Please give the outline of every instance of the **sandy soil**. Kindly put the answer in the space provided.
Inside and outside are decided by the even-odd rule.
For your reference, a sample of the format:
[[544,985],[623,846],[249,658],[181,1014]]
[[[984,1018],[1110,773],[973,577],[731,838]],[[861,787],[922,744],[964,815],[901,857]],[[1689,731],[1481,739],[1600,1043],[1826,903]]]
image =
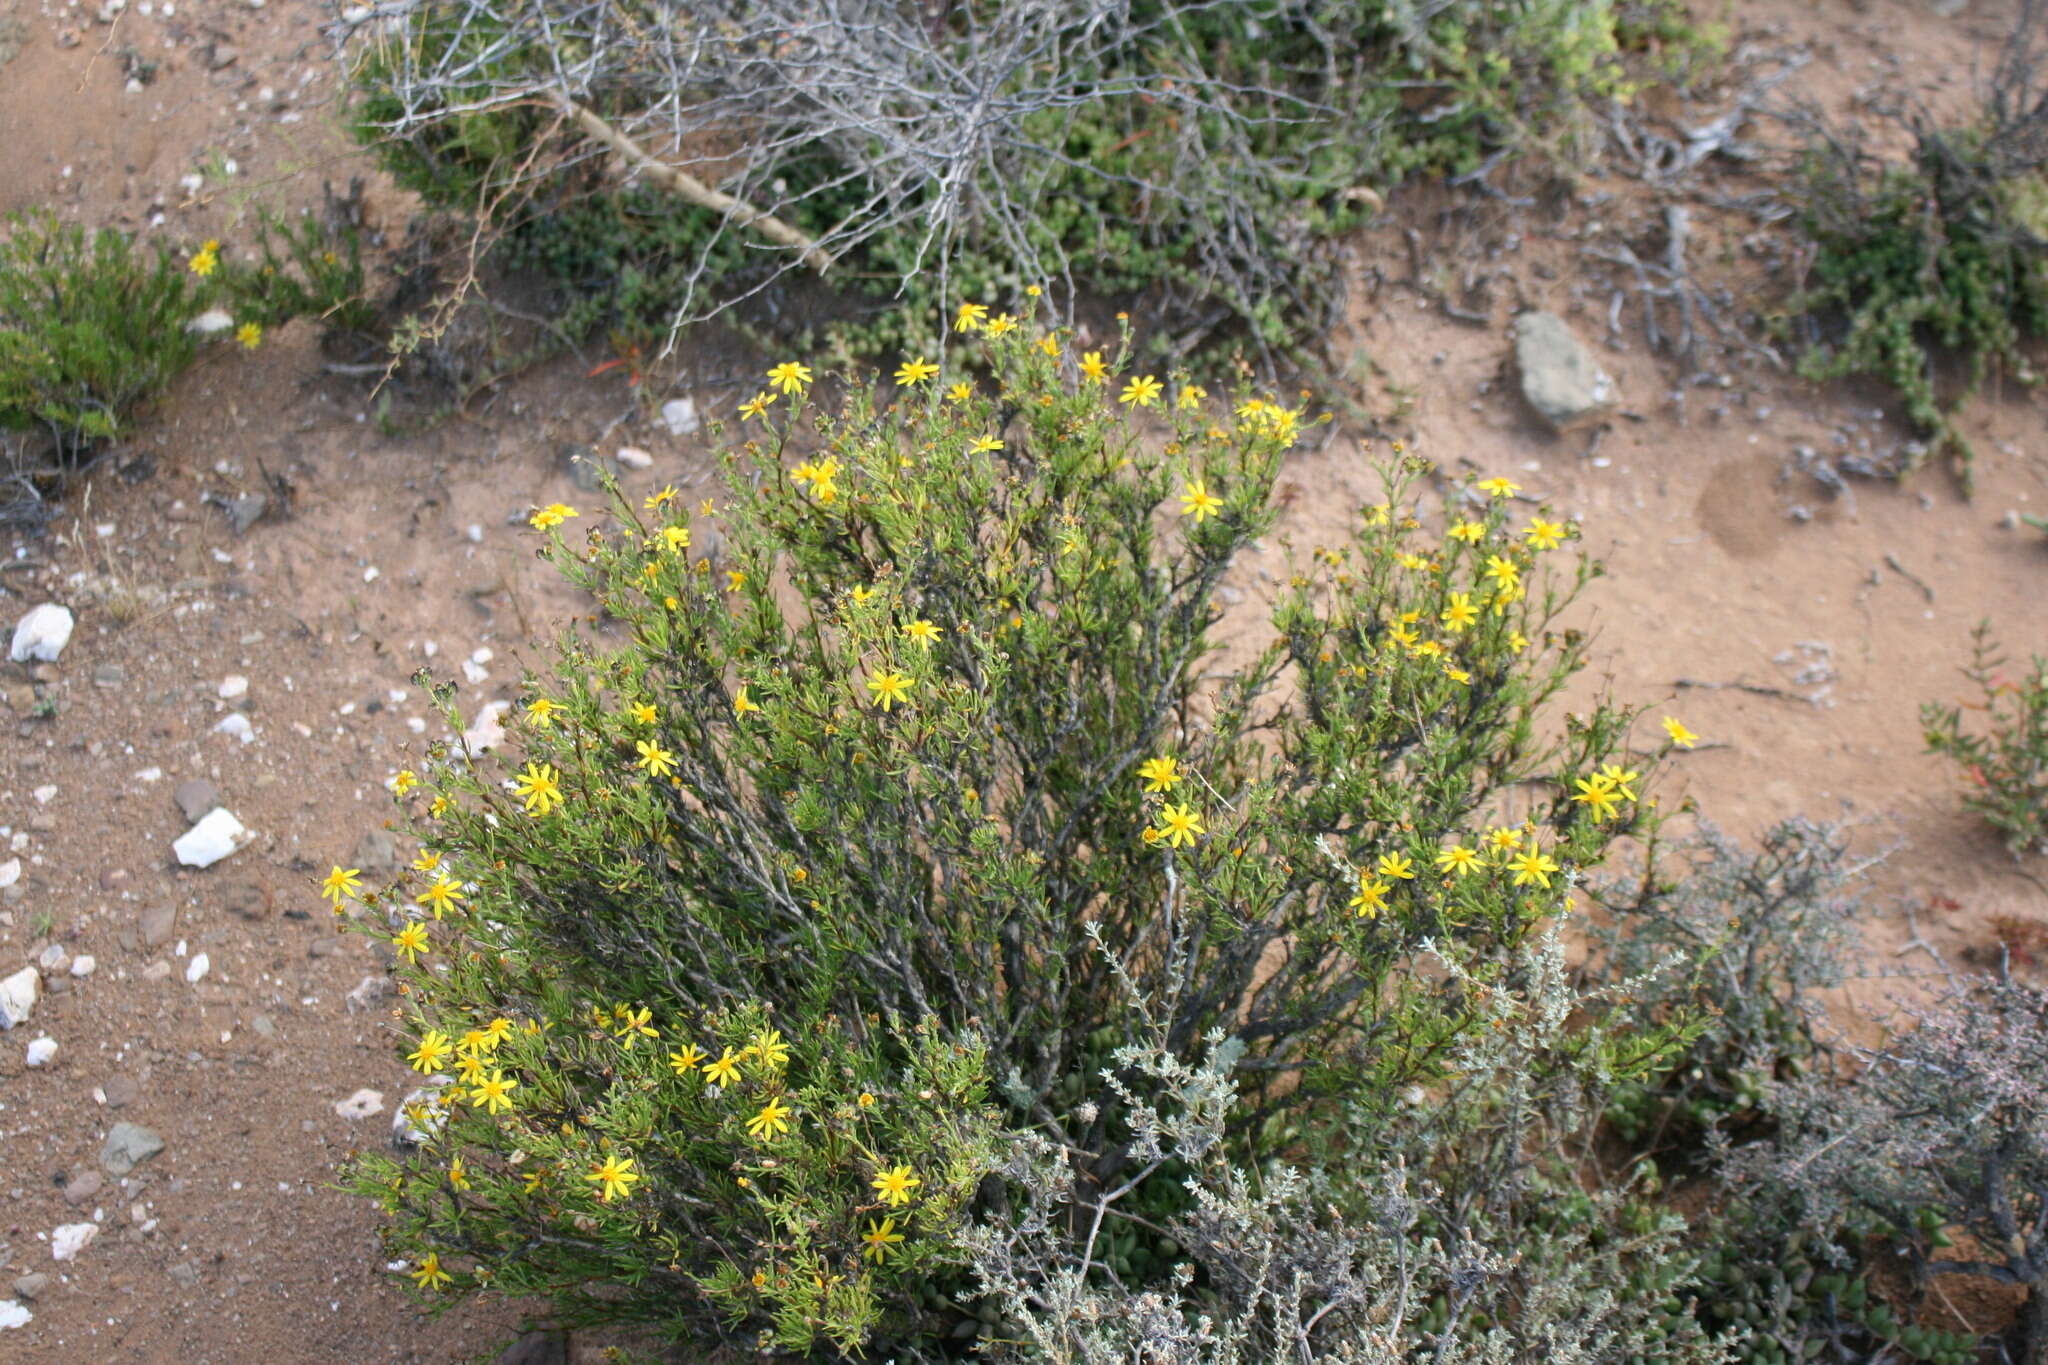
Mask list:
[[[578,499],[560,450],[594,440],[629,404],[618,374],[586,381],[587,360],[529,376],[422,438],[380,437],[351,382],[324,375],[311,327],[293,325],[252,355],[218,351],[76,492],[49,537],[0,548],[0,619],[53,599],[78,611],[78,632],[57,665],[0,668],[0,837],[24,873],[0,903],[0,976],[57,946],[96,961],[90,976],[53,975],[52,992],[0,1050],[0,1289],[39,1273],[31,1324],[0,1336],[0,1359],[211,1362],[463,1359],[510,1339],[518,1314],[501,1304],[424,1317],[377,1254],[374,1211],[330,1188],[345,1153],[383,1140],[406,1085],[376,951],[333,933],[311,885],[331,862],[356,864],[389,813],[382,784],[443,729],[410,676],[424,664],[457,681],[464,711],[515,694],[522,664],[579,605],[535,560],[520,516],[531,504]],[[1588,248],[1661,251],[1661,201],[1618,173],[1530,209],[1424,190],[1357,243],[1356,376],[1381,438],[1399,435],[1449,467],[1505,474],[1578,520],[1608,567],[1577,616],[1597,637],[1596,686],[1679,715],[1709,742],[1676,762],[1664,785],[1737,833],[1797,812],[1856,817],[1902,848],[1882,875],[1870,939],[1899,970],[1926,970],[1901,908],[1951,962],[1984,945],[1988,917],[2048,913],[2048,899],[1957,806],[1953,773],[1921,752],[1918,704],[1956,694],[1971,625],[1989,616],[2017,651],[2048,646],[2039,599],[2048,548],[2006,516],[2048,503],[2048,448],[2036,399],[2009,391],[1979,401],[1967,422],[1980,456],[1974,501],[1933,470],[1902,488],[1857,481],[1840,497],[1788,469],[1794,448],[1879,450],[1905,437],[1880,391],[1807,385],[1753,356],[1704,354],[1687,368],[1648,350],[1632,303],[1610,342],[1606,320],[1617,272]],[[80,221],[234,241],[255,206],[318,203],[321,182],[370,172],[332,127],[333,77],[316,7],[296,0],[182,0],[95,20],[94,9],[12,0],[24,44],[0,72],[0,212],[45,203]],[[1733,9],[1757,45],[1806,47],[1814,59],[1789,88],[1842,109],[1869,83],[1910,81],[1935,102],[1960,98],[2011,6],[1981,2],[1945,19],[1917,0],[1756,0]],[[1598,435],[1553,436],[1526,411],[1506,367],[1511,314],[1538,305],[1567,315],[1620,383],[1624,411]],[[1299,546],[1340,539],[1350,507],[1378,496],[1363,425],[1352,423],[1285,473],[1301,491],[1284,528]],[[1735,211],[1697,213],[1691,249],[1703,280],[1755,307],[1775,284],[1757,224]],[[259,838],[211,870],[179,870],[169,845],[188,826],[172,792],[201,777]],[[657,457],[628,487],[702,480],[707,448],[632,421],[609,433]],[[268,475],[290,482],[290,510],[237,536],[210,500],[260,488]],[[117,1121],[148,1125],[166,1145],[122,1180],[99,1172],[101,1146]],[[727,407],[734,377],[703,356],[687,360],[681,389]],[[86,1221],[101,1231],[73,1261],[52,1260],[52,1230]],[[1281,566],[1278,538],[1235,579],[1252,601]],[[334,1106],[361,1088],[381,1091],[384,1113],[349,1120]],[[400,230],[402,203],[372,180],[371,209]],[[25,1068],[26,1043],[46,1034],[60,1045],[50,1066]],[[1672,105],[1668,118],[1697,125],[1726,105]],[[232,711],[254,728],[247,744],[214,728]],[[1436,301],[1445,288],[1482,323],[1453,319]],[[1731,195],[1758,189],[1735,168],[1715,168]]]

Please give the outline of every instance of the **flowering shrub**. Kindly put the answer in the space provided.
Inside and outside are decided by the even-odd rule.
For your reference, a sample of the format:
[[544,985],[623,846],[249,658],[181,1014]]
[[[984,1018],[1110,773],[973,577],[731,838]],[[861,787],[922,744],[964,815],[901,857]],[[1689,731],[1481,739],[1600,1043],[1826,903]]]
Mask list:
[[[442,1091],[450,1115],[410,1157],[366,1160],[356,1182],[396,1211],[391,1236],[431,1289],[541,1289],[573,1319],[657,1320],[679,1335],[735,1331],[908,1353],[973,1318],[956,1218],[998,1158],[997,1129],[1044,1136],[1088,1185],[1114,1188],[1139,1161],[1129,1118],[1090,1099],[1136,1044],[1186,1063],[1219,1031],[1236,1093],[1229,1152],[1252,1165],[1288,1149],[1359,1161],[1386,1147],[1402,1095],[1454,1083],[1466,1039],[1506,1029],[1524,941],[1569,910],[1571,884],[1619,836],[1655,825],[1643,788],[1652,758],[1691,734],[1671,719],[1654,747],[1631,746],[1632,713],[1603,703],[1553,725],[1545,708],[1583,660],[1583,641],[1553,623],[1593,565],[1547,566],[1576,531],[1542,510],[1524,522],[1502,477],[1448,490],[1449,524],[1431,533],[1417,514],[1427,462],[1398,453],[1384,500],[1362,509],[1349,545],[1316,548],[1275,594],[1271,631],[1235,669],[1214,668],[1222,582],[1238,552],[1270,530],[1273,478],[1305,417],[1272,395],[1239,394],[1228,412],[1183,377],[1145,375],[1033,321],[1035,290],[1008,311],[962,306],[960,354],[904,360],[882,398],[856,386],[834,407],[812,403],[812,369],[786,361],[746,404],[719,495],[691,505],[671,488],[602,511],[554,505],[533,513],[551,557],[602,609],[528,685],[514,760],[442,745],[393,785],[427,848],[410,878],[369,897],[338,867],[328,894],[407,959],[403,1046],[424,1072],[470,1069]],[[1129,1284],[1165,1284],[1178,1251],[1161,1229],[1189,1195],[1165,1180],[1116,1211],[1111,1268]],[[874,1182],[904,1166],[920,1183],[905,1206]],[[1654,1027],[1630,1045],[1654,1056],[1669,1040]],[[498,1107],[484,1072],[514,1084]],[[763,1029],[793,1051],[777,1066]]]
[[[2002,670],[2007,662],[1990,636],[1989,623],[1981,623],[1973,633],[1973,662],[1962,672],[1979,690],[1982,701],[1951,706],[1928,702],[1920,709],[1929,752],[1946,755],[1961,765],[1968,783],[1963,803],[2000,831],[2015,858],[2031,851],[2048,853],[2048,660],[2034,655],[2029,672],[2009,677]],[[1963,711],[1982,710],[1986,722],[1981,734],[1964,731]]]

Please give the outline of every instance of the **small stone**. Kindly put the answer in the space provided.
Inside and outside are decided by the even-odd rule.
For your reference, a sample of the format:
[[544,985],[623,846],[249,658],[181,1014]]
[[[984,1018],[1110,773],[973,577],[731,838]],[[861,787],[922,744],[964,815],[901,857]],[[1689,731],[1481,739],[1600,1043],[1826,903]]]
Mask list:
[[232,913],[245,920],[258,921],[269,919],[274,909],[274,896],[261,885],[253,882],[237,882],[224,887],[222,894],[222,904]]
[[0,1300],[0,1330],[9,1330],[26,1326],[33,1318],[32,1312],[14,1300]]
[[253,741],[255,737],[253,727],[247,716],[240,712],[229,712],[214,728],[215,732],[229,735],[245,744]]
[[355,846],[350,856],[350,864],[364,872],[375,875],[395,870],[398,864],[396,841],[387,830],[376,828],[365,832]]
[[9,656],[12,662],[40,661],[55,662],[67,644],[73,631],[74,619],[69,608],[47,603],[34,607],[19,620],[14,632]]
[[106,664],[96,667],[92,675],[92,681],[95,686],[106,688],[122,687],[126,682],[125,669],[119,664]]
[[70,955],[62,945],[53,943],[46,946],[36,957],[37,964],[45,976],[62,974],[70,966]]
[[1600,418],[1613,407],[1617,394],[1615,384],[1565,322],[1552,312],[1534,311],[1516,318],[1515,359],[1525,399],[1553,428],[1561,432]]
[[0,889],[10,887],[19,882],[21,874],[21,862],[19,858],[12,858],[0,864]]
[[41,977],[34,966],[26,966],[0,981],[0,1029],[9,1030],[28,1021],[41,992]]
[[375,976],[365,976],[356,987],[346,993],[345,1001],[350,1011],[373,1009],[390,991],[390,984],[387,978]]
[[694,400],[686,397],[670,400],[662,405],[661,418],[672,435],[685,436],[698,432],[701,422]]
[[634,470],[645,470],[651,468],[654,461],[652,455],[647,451],[633,447],[624,447],[615,452],[614,458],[619,465]]
[[92,1198],[103,1189],[104,1179],[98,1170],[86,1169],[73,1176],[63,1187],[63,1197],[67,1203],[75,1206]]
[[188,1260],[169,1266],[167,1273],[178,1285],[188,1288],[196,1287],[200,1280],[200,1271],[196,1262]]
[[377,1090],[365,1088],[357,1091],[334,1105],[334,1110],[339,1116],[353,1121],[373,1116],[383,1111],[383,1095]]
[[54,1059],[58,1051],[58,1045],[55,1040],[47,1036],[43,1036],[31,1041],[26,1050],[26,1066],[33,1068],[45,1067]]
[[503,744],[507,738],[501,719],[511,707],[510,701],[499,700],[487,704],[481,708],[472,724],[462,735],[463,742],[470,755],[481,754]]
[[75,978],[83,978],[91,975],[96,970],[96,958],[89,954],[81,954],[72,961],[70,968],[70,975]]
[[139,1096],[139,1085],[133,1078],[123,1075],[118,1075],[109,1079],[101,1089],[108,1107],[117,1109],[135,1101]]
[[269,507],[268,497],[260,492],[248,492],[221,504],[229,520],[234,535],[241,536],[264,517]]
[[49,1285],[49,1276],[39,1271],[19,1276],[13,1283],[13,1290],[18,1297],[25,1300],[36,1300]]
[[205,51],[205,62],[209,71],[215,72],[223,70],[232,65],[239,59],[239,51],[231,45],[215,43]]
[[155,905],[143,910],[139,918],[138,929],[142,946],[147,949],[157,948],[169,942],[175,930],[178,909],[173,905]]
[[125,1177],[139,1164],[164,1149],[163,1139],[147,1127],[123,1121],[113,1125],[105,1141],[99,1163],[108,1173],[116,1177]]
[[173,843],[173,851],[182,865],[201,868],[209,867],[239,850],[254,836],[226,808],[216,807],[202,818],[183,836]]
[[570,1365],[571,1357],[568,1334],[559,1331],[535,1330],[524,1333],[501,1352],[493,1365]]
[[228,332],[236,326],[233,315],[224,310],[216,308],[208,310],[194,317],[186,323],[186,330],[202,337],[212,336]]
[[52,1258],[60,1262],[73,1260],[99,1234],[99,1225],[89,1222],[60,1225],[51,1235]]
[[167,961],[159,960],[149,964],[143,968],[140,974],[144,980],[161,981],[169,978],[172,968]]
[[256,1033],[265,1038],[275,1038],[277,1031],[274,1019],[269,1014],[256,1014],[250,1018],[250,1026]]
[[189,823],[196,822],[219,805],[219,794],[214,784],[203,778],[191,778],[179,783],[173,790],[173,799]]
[[249,688],[249,681],[244,675],[228,675],[220,683],[217,690],[220,697],[224,700],[234,700],[246,696]]
[[200,952],[191,956],[184,974],[187,984],[196,984],[207,975],[210,968],[210,959],[208,953]]

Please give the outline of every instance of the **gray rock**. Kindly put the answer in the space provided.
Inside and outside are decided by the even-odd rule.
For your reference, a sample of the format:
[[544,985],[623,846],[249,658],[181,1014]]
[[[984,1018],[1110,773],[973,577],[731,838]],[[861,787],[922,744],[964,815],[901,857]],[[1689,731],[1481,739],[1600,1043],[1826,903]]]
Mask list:
[[173,790],[173,799],[189,823],[198,821],[219,804],[219,793],[214,784],[203,778],[191,778],[179,783]]
[[1594,420],[1611,410],[1618,394],[1613,380],[1601,369],[1590,352],[1562,319],[1552,313],[1537,311],[1521,315],[1516,321],[1515,359],[1524,396],[1532,408],[1554,428],[1562,432]]
[[497,1358],[495,1365],[568,1365],[572,1358],[569,1337],[564,1332],[536,1330],[525,1333],[504,1349]]
[[73,614],[67,607],[46,603],[34,607],[18,621],[11,641],[10,658],[13,662],[26,662],[32,660],[55,662],[71,638],[74,624]]
[[396,841],[388,831],[379,828],[369,830],[359,839],[350,856],[351,864],[363,872],[381,874],[396,870],[398,862]]
[[139,1096],[139,1085],[132,1077],[118,1075],[109,1079],[101,1089],[108,1107],[117,1109],[135,1101]]
[[222,504],[235,535],[240,536],[264,517],[270,505],[267,496],[259,492],[248,492]]
[[693,434],[699,430],[701,420],[694,401],[687,397],[670,400],[664,403],[661,409],[662,420],[672,435],[685,436]]
[[195,823],[190,830],[173,843],[172,848],[180,864],[200,868],[208,867],[233,854],[254,837],[225,807],[216,807]]
[[111,1127],[100,1157],[101,1166],[109,1173],[117,1177],[127,1176],[138,1164],[161,1151],[164,1146],[163,1139],[151,1129],[133,1123],[119,1122]]
[[200,1280],[200,1271],[196,1262],[188,1260],[170,1266],[167,1272],[171,1279],[180,1285],[187,1288],[196,1287]]
[[86,1169],[71,1177],[62,1189],[63,1197],[67,1203],[75,1206],[91,1199],[100,1192],[104,1184],[104,1179],[98,1170]]
[[176,905],[164,904],[149,907],[142,911],[138,925],[141,943],[146,950],[159,947],[169,942],[175,930],[177,919]]
[[119,664],[106,664],[96,667],[92,676],[93,685],[105,688],[114,688],[122,686],[126,683],[125,669]]
[[36,1300],[49,1285],[49,1275],[39,1272],[21,1275],[13,1283],[13,1290],[17,1297],[24,1300]]
[[615,461],[599,455],[587,447],[569,446],[562,451],[562,464],[577,489],[586,492],[594,492],[602,488],[604,476],[617,477],[619,470]]
[[266,1038],[276,1038],[277,1028],[274,1020],[270,1015],[258,1013],[250,1018],[250,1026],[258,1034]]

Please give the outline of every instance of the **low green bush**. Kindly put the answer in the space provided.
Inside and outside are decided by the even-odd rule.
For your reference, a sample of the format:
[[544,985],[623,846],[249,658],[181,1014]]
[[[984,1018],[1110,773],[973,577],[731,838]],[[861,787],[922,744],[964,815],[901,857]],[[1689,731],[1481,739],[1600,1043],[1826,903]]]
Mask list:
[[[64,461],[74,461],[93,446],[124,432],[134,411],[160,394],[193,359],[203,342],[186,326],[218,293],[208,275],[194,272],[165,244],[141,250],[125,235],[107,228],[91,233],[46,214],[20,214],[0,223],[0,427],[34,430],[46,436]],[[217,266],[217,253],[197,255],[209,275]]]
[[[2008,664],[1985,621],[1974,630],[1972,662],[1962,672],[1979,692],[1979,700],[1946,705],[1936,702],[1923,703],[1920,715],[1929,752],[1948,757],[1961,766],[1965,783],[1963,803],[2001,833],[2015,858],[2030,852],[2048,853],[2048,660],[2035,654],[2027,671],[2008,671]],[[1965,711],[1982,712],[1982,724],[1964,728]]]
[[[404,1050],[424,1073],[468,1070],[438,1092],[455,1113],[410,1154],[360,1163],[354,1184],[393,1210],[389,1241],[436,1295],[518,1285],[578,1321],[648,1321],[695,1343],[811,1340],[912,1360],[989,1329],[955,1213],[1002,1218],[1001,1152],[1026,1133],[1054,1142],[1086,1188],[1116,1189],[1142,1166],[1129,1113],[1098,1101],[1101,1077],[1136,1079],[1122,1049],[1145,1046],[1189,1066],[1218,1032],[1235,1094],[1222,1154],[1249,1170],[1289,1152],[1325,1170],[1363,1170],[1413,1136],[1419,1094],[1459,1083],[1466,1046],[1535,1008],[1522,947],[1570,907],[1573,881],[1620,837],[1654,827],[1643,793],[1657,747],[1631,745],[1632,712],[1602,702],[1558,717],[1551,704],[1584,660],[1585,640],[1555,621],[1596,566],[1559,555],[1576,531],[1544,511],[1523,522],[1504,478],[1462,489],[1450,525],[1430,533],[1413,511],[1428,464],[1402,455],[1346,545],[1320,547],[1274,590],[1269,626],[1220,661],[1223,580],[1240,551],[1271,532],[1274,475],[1306,418],[1277,399],[1239,393],[1224,413],[1191,382],[1073,347],[1021,297],[1008,310],[960,308],[958,348],[822,406],[807,365],[776,365],[723,460],[723,489],[692,507],[671,488],[630,504],[536,510],[548,553],[598,610],[530,681],[511,759],[439,745],[394,785],[427,850],[398,885],[368,894],[340,867],[328,883],[338,908],[405,957]],[[1104,1266],[1134,1291],[1172,1283],[1189,1192],[1173,1178],[1150,1180],[1106,1218]],[[1647,1021],[1605,1065],[1640,1071],[1689,1025]],[[899,1216],[872,1181],[900,1162],[925,1183]],[[786,1075],[742,1054],[763,1027],[794,1050]],[[642,1177],[607,1201],[600,1175],[616,1157]],[[779,1092],[790,1128],[746,1131]],[[703,1070],[732,1050],[740,1092]],[[493,1074],[514,1084],[501,1111],[484,1087]],[[889,1218],[905,1243],[863,1244]]]

